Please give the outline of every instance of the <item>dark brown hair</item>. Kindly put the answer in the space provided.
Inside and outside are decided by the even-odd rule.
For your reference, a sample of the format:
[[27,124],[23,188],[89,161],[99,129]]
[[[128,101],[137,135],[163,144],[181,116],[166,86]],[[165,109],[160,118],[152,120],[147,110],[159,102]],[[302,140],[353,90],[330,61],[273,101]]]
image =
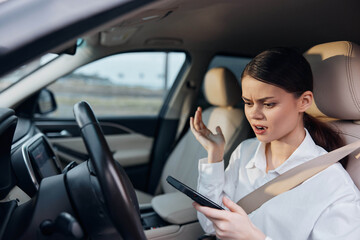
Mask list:
[[[300,54],[293,49],[287,48],[271,48],[259,54],[248,63],[243,72],[241,79],[245,76],[249,76],[258,80],[281,88],[290,93],[293,93],[295,97],[299,97],[306,91],[313,91],[313,78],[310,66],[306,59]],[[309,132],[316,144],[322,147],[327,151],[331,151],[344,145],[344,141],[336,131],[327,124],[318,120],[306,113],[304,113],[303,118],[304,126]],[[347,161],[342,159],[341,163],[345,166]]]

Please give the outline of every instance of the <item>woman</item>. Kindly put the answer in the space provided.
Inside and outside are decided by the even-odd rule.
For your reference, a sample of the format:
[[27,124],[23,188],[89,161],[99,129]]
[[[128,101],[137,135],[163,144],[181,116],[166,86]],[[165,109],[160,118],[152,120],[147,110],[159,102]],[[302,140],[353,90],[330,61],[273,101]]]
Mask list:
[[225,141],[220,127],[216,127],[216,133],[212,133],[202,122],[200,107],[190,121],[191,129],[195,137],[208,152],[208,158],[199,160],[199,170],[198,191],[231,211],[223,211],[201,206],[194,202],[194,207],[199,211],[198,218],[205,231],[216,235],[220,239],[324,239],[360,239],[360,193],[341,164],[335,164],[309,179],[299,186],[270,200],[248,216],[236,202],[257,188],[292,168],[337,148],[343,144],[342,140],[331,128],[308,115],[304,112],[311,106],[313,99],[312,88],[313,83],[311,69],[304,57],[293,50],[285,48],[274,48],[263,52],[257,56],[246,66],[241,79],[246,116],[257,138],[247,140],[240,144],[232,155],[225,173],[223,160]]

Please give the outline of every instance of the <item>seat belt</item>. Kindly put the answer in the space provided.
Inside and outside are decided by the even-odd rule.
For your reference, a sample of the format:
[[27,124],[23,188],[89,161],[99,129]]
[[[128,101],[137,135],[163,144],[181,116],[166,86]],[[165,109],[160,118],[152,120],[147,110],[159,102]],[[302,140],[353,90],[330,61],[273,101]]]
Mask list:
[[[241,206],[247,214],[249,214],[260,207],[266,202],[276,196],[282,193],[292,189],[301,184],[308,179],[350,154],[356,150],[360,148],[360,141],[356,141],[356,142],[349,144],[313,159],[295,167],[280,175],[247,195],[238,201],[237,204]],[[356,159],[360,159],[360,151],[355,157]]]

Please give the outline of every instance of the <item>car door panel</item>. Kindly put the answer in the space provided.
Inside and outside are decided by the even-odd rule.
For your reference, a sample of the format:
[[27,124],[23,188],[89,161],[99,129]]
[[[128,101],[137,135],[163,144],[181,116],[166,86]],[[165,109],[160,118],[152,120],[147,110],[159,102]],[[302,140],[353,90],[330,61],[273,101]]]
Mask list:
[[[153,138],[145,136],[141,134],[135,133],[130,133],[128,134],[122,134],[106,136],[106,139],[109,145],[110,149],[113,153],[114,159],[120,163],[123,167],[127,167],[139,165],[144,164],[148,164],[150,156],[152,146],[153,142]],[[59,157],[64,158],[68,162],[75,161],[80,164],[83,160],[87,160],[83,158],[87,157],[87,151],[81,137],[74,137],[72,138],[66,137],[62,138],[50,138],[50,141],[59,154]]]
[[[99,118],[100,124],[105,135],[125,134],[130,133],[138,133],[142,134],[146,136],[153,137],[155,133],[155,128],[158,120],[158,116],[143,116],[139,117],[129,117],[107,118]],[[37,128],[49,138],[68,137],[80,137],[80,131],[78,126],[75,120],[69,119],[46,118],[42,117],[43,118],[35,118],[35,124]],[[65,134],[61,134],[62,131],[68,132],[70,135]]]
[[[148,117],[105,118],[100,119],[99,121],[115,160],[119,162],[124,168],[135,186],[139,189],[145,189],[147,176],[148,176],[149,164],[157,121],[157,117],[150,116]],[[88,159],[88,154],[80,134],[79,128],[74,120],[38,118],[35,122],[36,127],[47,136],[49,140],[52,144],[61,162],[64,166],[73,161],[80,163]]]

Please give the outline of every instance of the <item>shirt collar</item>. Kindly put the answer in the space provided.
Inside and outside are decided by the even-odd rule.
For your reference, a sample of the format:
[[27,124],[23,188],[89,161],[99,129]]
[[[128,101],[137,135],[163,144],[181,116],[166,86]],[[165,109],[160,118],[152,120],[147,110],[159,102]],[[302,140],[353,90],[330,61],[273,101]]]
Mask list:
[[[273,170],[279,174],[281,174],[297,166],[320,155],[319,150],[325,153],[326,151],[315,144],[307,129],[305,129],[306,135],[304,139],[300,145],[284,163],[277,168]],[[247,169],[253,168],[257,168],[266,174],[266,163],[265,148],[266,144],[259,141],[259,144],[255,153],[253,157],[246,166]]]
[[266,144],[262,142],[259,141],[259,144],[257,148],[255,153],[251,159],[245,167],[245,168],[249,169],[253,168],[257,168],[264,172],[266,172],[266,161],[265,150]]

